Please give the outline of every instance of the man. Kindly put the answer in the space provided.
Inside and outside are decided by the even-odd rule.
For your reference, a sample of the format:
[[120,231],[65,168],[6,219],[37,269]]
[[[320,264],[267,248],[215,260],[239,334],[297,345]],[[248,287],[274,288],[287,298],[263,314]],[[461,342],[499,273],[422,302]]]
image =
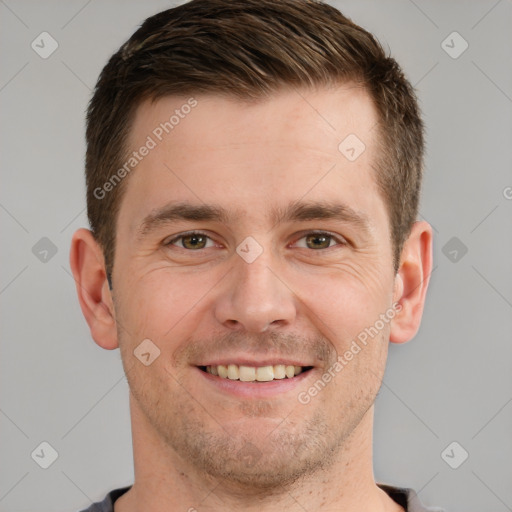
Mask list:
[[110,60],[102,72],[88,110],[86,170],[88,213],[92,230],[79,229],[72,240],[71,261],[81,307],[96,343],[106,349],[119,348],[130,389],[135,479],[132,487],[114,490],[88,510],[124,512],[207,511],[414,511],[426,511],[413,491],[375,483],[372,465],[373,404],[382,381],[389,341],[403,344],[415,335],[420,324],[432,262],[432,232],[428,223],[416,221],[422,172],[423,127],[414,93],[394,59],[388,58],[373,37],[327,4],[302,0],[194,0],[149,18]]

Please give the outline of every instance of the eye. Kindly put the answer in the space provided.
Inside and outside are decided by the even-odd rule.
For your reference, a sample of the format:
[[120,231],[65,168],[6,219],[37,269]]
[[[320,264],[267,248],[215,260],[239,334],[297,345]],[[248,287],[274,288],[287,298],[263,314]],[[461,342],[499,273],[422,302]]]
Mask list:
[[205,234],[197,232],[182,234],[164,243],[164,245],[172,245],[183,248],[189,250],[198,250],[207,248],[215,246],[213,240]]
[[329,233],[323,232],[310,232],[296,241],[294,245],[298,247],[316,250],[327,249],[334,246],[339,245],[346,245],[346,242],[344,240],[340,239]]

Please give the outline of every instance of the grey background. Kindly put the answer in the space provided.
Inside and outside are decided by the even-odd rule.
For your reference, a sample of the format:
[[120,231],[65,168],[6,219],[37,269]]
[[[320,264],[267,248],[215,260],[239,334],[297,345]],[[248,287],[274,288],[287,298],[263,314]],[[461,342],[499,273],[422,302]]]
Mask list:
[[[428,151],[421,214],[435,229],[434,269],[421,331],[411,343],[391,347],[388,368],[377,403],[375,433],[375,474],[377,481],[416,488],[424,504],[443,506],[451,511],[484,512],[512,510],[512,269],[512,187],[512,107],[512,1],[334,1],[331,2],[386,44],[418,89],[428,131]],[[174,4],[162,1],[52,1],[0,0],[1,69],[0,73],[1,163],[0,219],[2,234],[0,277],[1,335],[0,386],[0,511],[72,511],[91,504],[115,487],[131,484],[133,476],[127,389],[118,351],[107,352],[94,345],[81,314],[68,264],[69,242],[74,229],[87,225],[83,183],[84,111],[95,81],[106,60],[146,17]],[[48,59],[42,59],[30,46],[43,30],[49,32],[60,46]],[[58,459],[47,469],[40,468],[30,455],[45,440],[58,452]],[[455,30],[470,44],[467,50],[454,60],[441,44]],[[451,464],[459,463],[464,449],[470,456],[458,469],[452,469],[440,455],[453,440],[460,444],[448,453]],[[446,41],[453,52],[462,48],[459,36]]]

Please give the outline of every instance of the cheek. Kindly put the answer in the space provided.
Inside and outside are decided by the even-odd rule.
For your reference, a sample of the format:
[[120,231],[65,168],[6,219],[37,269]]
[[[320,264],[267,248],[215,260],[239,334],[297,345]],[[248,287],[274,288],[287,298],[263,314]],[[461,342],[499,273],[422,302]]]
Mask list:
[[[128,333],[133,343],[140,339],[148,338],[155,342],[162,350],[169,344],[168,339],[179,339],[190,334],[191,325],[197,325],[197,312],[204,314],[204,308],[208,301],[208,295],[220,278],[216,272],[198,273],[185,269],[177,269],[154,268],[140,275],[135,274],[123,284],[116,302],[119,321]],[[165,339],[167,343],[158,343]]]
[[[304,315],[308,316],[317,327],[336,347],[338,352],[344,349],[345,345],[367,328],[371,327],[391,305],[393,280],[390,271],[388,276],[378,267],[371,268],[363,267],[353,264],[345,263],[328,272],[322,272],[315,275],[303,273],[290,278],[291,287],[300,298],[300,302],[304,305]],[[384,330],[379,323],[379,332]]]

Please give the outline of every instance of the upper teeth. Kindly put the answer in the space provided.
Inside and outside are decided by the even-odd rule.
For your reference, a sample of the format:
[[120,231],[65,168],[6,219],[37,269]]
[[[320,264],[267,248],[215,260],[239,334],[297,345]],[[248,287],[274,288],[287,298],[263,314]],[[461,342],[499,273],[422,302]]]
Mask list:
[[256,367],[230,364],[228,365],[218,365],[206,366],[206,371],[211,374],[223,378],[227,378],[233,380],[238,380],[247,382],[256,381],[262,382],[277,379],[291,378],[302,372],[302,366],[284,365],[279,365]]

